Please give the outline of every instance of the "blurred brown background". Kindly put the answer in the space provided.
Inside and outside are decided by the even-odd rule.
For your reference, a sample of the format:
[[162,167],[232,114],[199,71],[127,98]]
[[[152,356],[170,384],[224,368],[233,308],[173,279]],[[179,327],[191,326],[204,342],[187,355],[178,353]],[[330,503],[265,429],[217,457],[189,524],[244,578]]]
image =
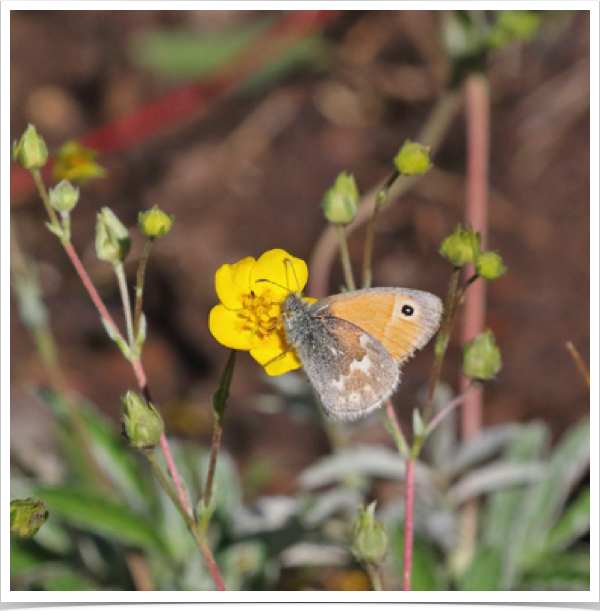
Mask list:
[[[449,66],[440,36],[440,13],[435,11],[340,12],[322,30],[326,50],[312,61],[263,84],[219,98],[205,108],[121,152],[98,158],[110,174],[86,186],[72,220],[73,243],[115,319],[122,323],[118,290],[110,266],[96,259],[93,240],[96,213],[108,205],[131,230],[134,245],[126,267],[132,286],[143,241],[135,228],[137,213],[156,204],[176,218],[171,234],[156,244],[149,263],[145,308],[150,328],[143,359],[152,391],[165,415],[170,432],[208,444],[212,420],[211,400],[228,353],[208,332],[207,315],[216,302],[213,275],[219,266],[278,247],[307,260],[326,223],[320,209],[321,197],[340,171],[353,172],[363,192],[390,174],[392,158],[406,138],[415,138],[446,81]],[[589,393],[564,345],[569,339],[589,362],[589,84],[589,12],[553,12],[543,15],[541,28],[530,42],[517,42],[493,54],[490,62],[491,122],[489,248],[500,251],[510,271],[488,287],[487,325],[494,330],[505,367],[485,390],[485,424],[540,418],[550,423],[555,436],[589,412]],[[180,82],[135,64],[131,50],[141,34],[157,30],[183,31],[200,37],[254,24],[277,11],[11,11],[11,142],[32,122],[51,148],[111,121],[179,86]],[[23,250],[35,259],[64,370],[71,386],[117,422],[120,397],[136,383],[131,370],[102,328],[96,311],[57,240],[44,228],[45,210],[32,191],[12,199],[12,218]],[[445,295],[450,268],[436,253],[442,239],[464,219],[466,125],[463,106],[435,157],[435,169],[382,215],[375,246],[374,285],[414,287]],[[292,493],[295,473],[329,449],[320,422],[285,412],[267,413],[263,394],[274,392],[258,365],[247,355],[239,355],[223,440],[242,468],[252,459],[269,462],[272,475],[265,489]],[[47,421],[30,388],[46,381],[33,345],[13,306],[11,313],[12,434],[15,442],[48,444]],[[404,368],[403,382],[393,401],[406,422],[431,365],[432,345]],[[457,389],[461,347],[453,341],[442,378]],[[391,443],[377,417],[355,433],[374,442]],[[357,271],[361,261],[364,230],[352,235],[350,248]],[[337,260],[329,291],[338,292],[343,278]]]

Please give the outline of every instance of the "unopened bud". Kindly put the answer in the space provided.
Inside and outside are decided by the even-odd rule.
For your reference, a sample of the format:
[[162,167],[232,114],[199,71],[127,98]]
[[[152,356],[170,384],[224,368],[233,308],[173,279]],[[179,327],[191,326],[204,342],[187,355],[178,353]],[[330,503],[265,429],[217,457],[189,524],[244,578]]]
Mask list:
[[347,225],[355,218],[358,208],[359,194],[354,177],[344,173],[340,173],[337,178],[334,186],[325,193],[322,203],[325,216],[330,223],[340,225]]
[[48,156],[47,148],[43,138],[37,132],[35,126],[30,124],[23,134],[19,142],[13,144],[12,155],[13,160],[21,165],[28,170],[40,169],[46,164]]
[[430,148],[426,146],[406,140],[404,144],[395,158],[394,162],[400,174],[407,176],[421,175],[430,170],[434,166],[431,162],[429,154]]
[[62,180],[59,184],[49,190],[49,200],[52,207],[56,210],[62,213],[67,213],[71,211],[78,202],[80,193],[78,188],[73,186],[68,180]]
[[466,264],[475,262],[479,255],[479,246],[481,238],[480,233],[474,233],[471,227],[464,230],[459,225],[453,234],[447,237],[442,243],[439,251],[442,256],[447,259],[456,267],[460,267]]
[[353,554],[359,562],[370,565],[379,565],[384,559],[388,549],[389,543],[389,538],[383,523],[375,519],[374,514],[376,502],[374,502],[366,508],[359,509],[359,514],[358,519],[354,526],[353,533],[353,540],[351,550]]
[[163,237],[170,229],[174,219],[174,215],[169,216],[162,211],[155,205],[152,209],[146,212],[140,212],[138,216],[138,222],[141,230],[147,237]]
[[502,365],[500,349],[496,346],[494,336],[492,330],[488,330],[478,335],[474,340],[465,344],[463,355],[463,372],[465,376],[476,379],[483,380],[494,378],[496,374],[500,371]]
[[480,254],[475,263],[475,271],[479,276],[488,280],[495,280],[508,270],[503,264],[501,256],[495,252],[485,252]]
[[149,405],[133,392],[129,391],[124,398],[122,403],[123,421],[123,430],[132,447],[141,450],[152,450],[159,442],[160,438],[164,431],[164,423],[162,418],[152,404]]
[[123,261],[127,256],[131,246],[131,242],[128,231],[115,215],[109,208],[105,207],[98,216],[96,231],[96,251],[99,259],[115,264]]

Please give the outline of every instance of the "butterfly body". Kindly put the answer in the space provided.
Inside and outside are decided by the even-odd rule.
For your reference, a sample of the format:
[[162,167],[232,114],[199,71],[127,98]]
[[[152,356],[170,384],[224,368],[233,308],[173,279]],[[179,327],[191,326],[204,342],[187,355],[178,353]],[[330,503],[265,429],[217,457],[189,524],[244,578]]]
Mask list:
[[288,343],[293,347],[320,399],[325,412],[331,419],[356,420],[378,407],[395,391],[400,379],[400,365],[428,342],[439,326],[443,308],[441,300],[432,294],[412,289],[378,288],[354,291],[333,296],[311,303],[295,292],[289,294],[282,306],[285,315],[284,326]]

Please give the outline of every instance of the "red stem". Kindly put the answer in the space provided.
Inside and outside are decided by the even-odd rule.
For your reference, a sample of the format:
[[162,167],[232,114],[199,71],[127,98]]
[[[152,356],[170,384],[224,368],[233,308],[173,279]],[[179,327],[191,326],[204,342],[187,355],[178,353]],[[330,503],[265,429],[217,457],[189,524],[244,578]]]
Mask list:
[[404,552],[403,590],[404,591],[411,591],[411,586],[412,557],[413,549],[413,530],[414,526],[413,522],[414,496],[414,468],[415,458],[410,458],[406,464],[406,485],[405,512],[405,529]]

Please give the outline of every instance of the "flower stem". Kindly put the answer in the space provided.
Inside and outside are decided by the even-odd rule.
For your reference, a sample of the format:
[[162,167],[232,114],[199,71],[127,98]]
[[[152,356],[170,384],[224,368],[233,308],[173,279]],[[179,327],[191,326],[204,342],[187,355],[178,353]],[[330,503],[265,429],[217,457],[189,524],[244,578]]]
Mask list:
[[470,393],[477,389],[481,384],[472,380],[471,383],[463,393],[457,396],[450,401],[432,418],[427,427],[426,436],[430,434],[447,415],[454,409],[464,403]]
[[383,591],[381,576],[379,567],[369,564],[366,567],[368,573],[371,580],[372,586],[374,591]]
[[114,270],[117,277],[119,286],[126,323],[129,347],[132,352],[135,350],[135,343],[134,338],[132,316],[131,307],[127,283],[122,262],[114,264]]
[[148,452],[146,455],[152,467],[158,482],[174,504],[184,519],[188,528],[193,536],[200,552],[204,558],[208,566],[215,584],[220,591],[226,590],[210,548],[207,543],[204,535],[200,532],[197,524],[177,495],[166,478],[162,470],[156,462],[153,452]]
[[407,462],[406,467],[406,475],[405,484],[406,488],[405,507],[405,526],[404,549],[403,580],[403,591],[411,591],[411,585],[412,560],[413,548],[413,539],[414,521],[413,517],[414,503],[414,472],[415,458],[411,457]]
[[368,221],[364,248],[363,263],[362,284],[363,288],[370,288],[372,284],[372,255],[375,231],[380,210],[387,200],[391,186],[400,177],[400,173],[396,170],[391,175],[376,195],[372,213]]
[[334,225],[337,234],[340,251],[341,260],[343,268],[346,285],[349,291],[354,291],[356,288],[348,248],[345,227],[341,225]]
[[[466,224],[481,234],[481,249],[485,250],[487,243],[489,134],[489,112],[490,102],[488,77],[481,73],[473,73],[466,79],[465,88],[467,131],[467,171]],[[467,293],[463,311],[462,342],[463,346],[483,331],[485,320],[485,299],[486,283],[480,281]],[[468,563],[473,555],[476,542],[478,515],[478,500],[474,499],[464,505],[461,511],[461,535],[458,553]],[[482,386],[470,394],[462,407],[461,434],[464,441],[479,435],[482,425]],[[461,391],[465,391],[470,383],[469,377],[461,376]],[[473,275],[473,264],[465,267],[466,279]]]
[[206,506],[209,506],[212,495],[215,471],[216,471],[216,463],[222,435],[222,428],[220,420],[221,419],[215,418],[212,441],[211,452],[208,476],[207,477],[203,500]]
[[450,278],[448,291],[444,306],[444,314],[440,330],[436,341],[434,362],[432,368],[429,381],[429,391],[427,400],[423,410],[423,417],[425,422],[429,421],[432,416],[434,395],[437,384],[439,380],[444,359],[448,345],[455,317],[456,310],[461,296],[458,286],[460,275],[460,268],[455,267]]
[[133,334],[136,341],[138,336],[139,330],[140,319],[142,311],[142,301],[145,273],[146,267],[154,241],[154,237],[150,237],[146,243],[140,259],[137,274],[136,292],[135,301],[135,310],[133,328]]
[[231,383],[235,366],[237,351],[232,350],[222,375],[219,387],[213,398],[214,412],[214,419],[213,434],[209,467],[203,500],[204,504],[207,508],[210,504],[213,489],[217,458],[222,435],[222,430],[225,412],[229,396]]
[[[101,317],[114,331],[116,337],[124,341],[122,335],[99,295],[69,239],[63,236],[61,242],[64,248]],[[192,513],[188,505],[185,493],[164,432],[160,438],[160,444],[164,454],[168,470],[172,478],[177,494],[172,496],[172,500],[177,499],[176,507],[183,509],[182,514],[191,520]],[[223,583],[210,549],[205,539],[198,541],[198,529],[192,532],[198,542],[199,548],[208,565],[213,579],[219,590],[225,590]],[[134,358],[131,362],[138,384],[147,402],[156,406],[152,400],[145,373],[139,358]],[[32,174],[39,192],[52,223],[60,227],[57,217],[49,203],[49,199],[39,171],[33,169]]]
[[[444,138],[457,112],[460,102],[460,97],[457,92],[447,90],[438,99],[425,124],[415,140],[420,143],[430,146],[434,152]],[[338,245],[337,233],[333,227],[328,226],[319,239],[314,249],[310,267],[310,284],[307,293],[318,298],[326,295],[327,288],[331,267],[334,261]],[[357,215],[351,224],[347,226],[346,232],[348,236],[371,217],[372,204],[384,185],[380,185],[365,194],[360,201]],[[397,180],[390,189],[387,200],[397,199],[419,180],[420,176],[410,177],[404,176]]]
[[393,437],[396,443],[401,456],[408,459],[409,453],[408,445],[403,434],[390,398],[386,402],[386,407],[385,414],[387,418],[388,430]]
[[[487,243],[487,213],[488,187],[487,182],[489,147],[489,85],[487,77],[482,74],[470,74],[465,83],[468,146],[467,151],[467,173],[466,224],[481,234],[481,249],[485,251]],[[462,345],[483,331],[485,318],[485,282],[480,282],[466,295],[463,313]],[[465,440],[478,434],[481,428],[482,422],[481,391],[470,395],[462,410],[462,435]],[[460,389],[464,391],[470,384],[470,380],[463,376]],[[473,264],[465,267],[466,278],[473,276]]]

